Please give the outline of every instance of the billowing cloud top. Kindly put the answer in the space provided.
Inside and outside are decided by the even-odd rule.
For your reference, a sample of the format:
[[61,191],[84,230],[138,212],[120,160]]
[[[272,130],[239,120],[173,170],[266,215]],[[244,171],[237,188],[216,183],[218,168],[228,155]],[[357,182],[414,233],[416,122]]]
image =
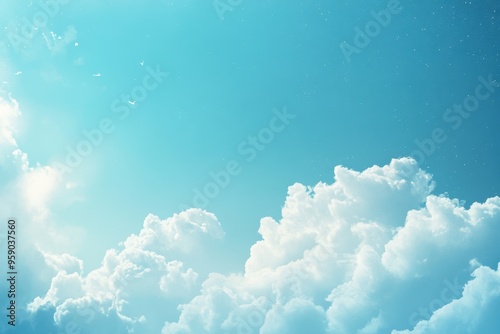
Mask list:
[[280,221],[267,216],[261,220],[259,231],[262,238],[252,246],[243,272],[232,274],[216,273],[210,267],[224,233],[216,215],[200,209],[190,209],[163,220],[151,214],[145,218],[142,229],[124,240],[118,249],[107,250],[99,268],[85,273],[83,261],[70,254],[50,251],[44,245],[61,238],[61,234],[46,223],[50,214],[50,201],[67,181],[50,166],[30,166],[27,155],[20,150],[14,137],[16,118],[20,115],[17,101],[0,99],[1,168],[9,178],[1,180],[4,193],[0,207],[2,212],[19,202],[25,203],[23,215],[30,224],[26,231],[27,240],[36,235],[37,244],[22,250],[33,263],[24,263],[26,274],[25,291],[20,299],[19,329],[24,333],[41,332],[205,334],[354,333],[495,333],[500,324],[497,311],[500,305],[500,249],[496,246],[500,229],[500,197],[495,197],[466,207],[459,200],[433,194],[434,185],[431,175],[419,169],[415,161],[407,158],[393,159],[388,166],[374,166],[359,173],[339,165],[334,171],[335,180],[332,184],[320,183],[313,187],[296,184],[289,187]]
[[159,249],[160,248],[166,250],[178,250],[187,253],[191,252],[196,248],[201,246],[200,244],[204,239],[209,238],[219,239],[223,237],[224,233],[215,215],[201,210],[187,210],[164,221],[160,220],[157,216],[150,215],[146,217],[143,228],[138,236],[134,235],[130,236],[125,242],[125,248]]
[[500,301],[500,274],[498,267],[500,256],[496,238],[500,231],[500,198],[495,197],[467,208],[458,200],[432,194],[434,186],[431,175],[419,169],[414,160],[402,157],[383,167],[375,166],[359,173],[340,166],[335,168],[335,182],[331,184],[320,183],[313,187],[297,184],[290,186],[280,221],[267,217],[261,220],[259,231],[263,239],[253,245],[243,273],[230,274],[198,272],[196,258],[224,235],[217,218],[212,214],[199,209],[190,209],[165,220],[149,214],[141,231],[125,240],[121,250],[110,249],[105,255],[101,267],[83,276],[79,259],[67,255],[43,254],[46,264],[56,271],[46,294],[35,298],[27,305],[31,316],[37,321],[52,314],[57,328],[73,328],[92,333],[211,333],[263,334],[292,333],[494,333],[500,322],[497,312]]

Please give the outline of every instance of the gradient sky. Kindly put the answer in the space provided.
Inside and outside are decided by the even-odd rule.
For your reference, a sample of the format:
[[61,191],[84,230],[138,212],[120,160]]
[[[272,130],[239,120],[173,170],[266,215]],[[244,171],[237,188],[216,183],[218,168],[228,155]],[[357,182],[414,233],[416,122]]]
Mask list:
[[[333,172],[336,165],[361,172],[374,165],[387,166],[393,158],[413,157],[436,182],[432,194],[456,200],[468,210],[473,202],[481,203],[500,194],[500,130],[500,86],[499,9],[498,1],[358,1],[235,1],[205,2],[164,0],[144,3],[135,1],[45,1],[48,21],[28,36],[29,24],[45,13],[40,2],[1,4],[0,76],[2,100],[20,112],[12,126],[5,115],[2,128],[16,139],[15,147],[26,153],[31,168],[67,165],[68,154],[87,140],[84,132],[98,130],[104,119],[110,129],[77,165],[58,179],[59,185],[25,183],[31,191],[53,188],[58,190],[40,201],[48,211],[32,221],[54,224],[61,233],[71,235],[71,241],[59,244],[47,236],[40,236],[41,253],[68,254],[83,261],[82,277],[101,267],[104,254],[141,230],[145,217],[151,213],[164,220],[193,205],[197,191],[203,192],[215,172],[220,174],[234,160],[240,169],[202,208],[216,216],[226,234],[197,272],[243,273],[253,245],[261,239],[259,219],[268,216],[280,222],[289,187],[296,183],[314,187],[319,182],[330,184],[343,178]],[[23,172],[9,164],[14,149],[4,149],[0,177],[3,199]],[[357,42],[358,29],[365,30],[380,10],[392,8],[393,12],[378,28],[365,46]],[[271,310],[261,333],[306,333],[301,324],[273,324]],[[23,207],[21,194],[15,210],[3,205],[2,215],[28,218],[36,214]],[[266,142],[252,148],[252,137],[264,136],[271,123],[284,125]],[[50,323],[55,310],[49,308],[32,315]],[[50,284],[40,283],[38,294],[23,296],[28,302],[48,291]],[[482,263],[495,269],[500,257],[490,253]],[[404,317],[391,330],[413,330]],[[157,324],[147,329],[134,328],[139,333],[160,332]],[[275,121],[286,111],[290,119]],[[144,90],[144,80],[155,88]],[[185,333],[169,326],[170,333]],[[120,332],[111,321],[110,330]],[[422,203],[405,211],[424,207]],[[140,92],[148,93],[141,101]],[[399,211],[397,202],[390,206]]]

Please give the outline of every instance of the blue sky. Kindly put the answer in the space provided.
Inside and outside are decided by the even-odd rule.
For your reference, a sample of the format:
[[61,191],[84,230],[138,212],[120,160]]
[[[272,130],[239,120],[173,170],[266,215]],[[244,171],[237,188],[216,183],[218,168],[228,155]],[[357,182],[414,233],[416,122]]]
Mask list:
[[[211,2],[177,1],[140,2],[50,1],[1,5],[2,38],[0,42],[1,116],[0,176],[2,217],[15,217],[26,222],[20,246],[41,261],[42,278],[18,283],[31,286],[19,301],[19,319],[38,332],[64,328],[69,318],[57,318],[58,307],[71,313],[96,305],[112,310],[79,328],[88,332],[132,330],[137,333],[235,333],[242,328],[235,315],[259,306],[266,321],[252,327],[255,333],[306,333],[305,326],[319,332],[373,333],[399,331],[431,333],[428,328],[448,328],[446,323],[462,312],[468,297],[487,285],[498,286],[498,252],[485,248],[490,241],[484,231],[498,232],[499,158],[499,4],[494,1],[438,1],[312,2],[223,0]],[[150,304],[169,309],[163,316],[139,314],[144,301],[129,291],[109,290],[115,301],[129,293],[128,309],[96,296],[94,282],[121,275],[120,266],[105,265],[114,248],[120,261],[147,268],[149,260],[133,258],[147,249],[171,264],[152,268],[151,286],[160,286],[161,295]],[[446,264],[453,250],[464,255],[448,267],[429,263],[429,271],[408,270],[430,260],[405,249],[401,240],[418,240],[425,229],[413,222],[429,218],[429,231],[448,231],[427,245]],[[287,299],[281,275],[301,259],[307,272],[321,271],[313,289]],[[425,308],[455,276],[464,290],[432,312],[419,323],[408,321],[413,309]],[[359,304],[359,319],[346,320],[337,308],[347,296],[363,295],[376,301],[374,310]],[[196,325],[207,320],[188,321],[196,308],[208,300],[221,303],[210,307],[221,319],[201,329]],[[346,267],[322,263],[315,267],[307,258],[330,247],[329,256],[354,262]],[[367,265],[377,279],[370,295],[357,283],[355,269]],[[455,221],[462,219],[474,232],[461,236],[462,246],[454,245]],[[311,201],[295,183],[316,188],[317,200]],[[220,285],[229,286],[235,299],[229,302],[216,291]],[[415,300],[401,311],[393,306],[403,297]],[[330,278],[340,272],[354,279],[334,284]],[[393,285],[400,291],[381,301],[385,287]],[[58,283],[67,287],[67,295],[54,297]],[[168,281],[185,294],[169,296]],[[149,233],[165,236],[162,242],[150,243]],[[145,226],[150,214],[158,217],[159,225]],[[491,308],[478,310],[487,325]],[[321,238],[348,227],[352,233]],[[435,286],[419,296],[415,291],[427,285]],[[471,332],[493,332],[482,324]],[[350,197],[346,209],[333,205]],[[272,217],[281,227],[276,228],[263,217]],[[491,294],[491,305],[499,305],[498,295]],[[346,247],[340,254],[332,239]],[[172,269],[182,262],[184,275]],[[141,241],[126,243],[135,233]],[[188,211],[184,209],[201,206],[204,211]],[[265,283],[254,277],[270,275]],[[329,185],[323,194],[317,184]],[[136,292],[149,285],[137,283]],[[371,201],[387,211],[381,214]],[[69,157],[73,149],[80,157]]]

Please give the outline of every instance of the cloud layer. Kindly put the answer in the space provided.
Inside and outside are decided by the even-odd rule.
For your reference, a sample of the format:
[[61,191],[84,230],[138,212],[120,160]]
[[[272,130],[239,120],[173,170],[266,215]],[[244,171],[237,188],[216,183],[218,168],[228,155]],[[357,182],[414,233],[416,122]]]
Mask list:
[[21,285],[25,287],[20,299],[20,329],[25,333],[37,332],[56,333],[125,333],[206,334],[351,333],[495,333],[500,324],[497,311],[500,307],[500,251],[497,240],[500,230],[500,197],[495,197],[466,207],[459,200],[433,194],[434,185],[431,175],[419,169],[415,161],[407,158],[395,159],[385,166],[375,166],[359,172],[340,166],[335,167],[333,184],[321,183],[311,187],[296,183],[289,187],[280,220],[265,216],[260,223],[260,239],[251,248],[242,273],[214,273],[213,262],[224,233],[216,215],[200,209],[190,209],[163,220],[151,213],[145,219],[141,230],[104,254],[100,267],[87,273],[81,260],[70,254],[55,251],[49,244],[65,237],[49,221],[52,216],[51,203],[67,182],[53,167],[39,165],[31,166],[27,154],[18,147],[15,137],[19,106],[14,99],[0,99],[0,158],[2,196],[0,210],[5,217],[14,209],[28,224],[26,228],[25,260]]
[[146,217],[141,231],[125,240],[120,250],[111,249],[105,255],[101,267],[84,276],[81,272],[81,263],[75,257],[44,254],[45,262],[57,271],[46,294],[35,298],[28,306],[34,316],[53,314],[57,326],[64,328],[71,325],[97,334],[103,328],[115,332],[182,334],[189,333],[350,333],[494,333],[500,322],[494,311],[500,303],[500,273],[498,269],[500,254],[495,238],[500,231],[500,198],[495,197],[467,208],[458,200],[432,194],[434,186],[431,175],[419,169],[413,159],[393,159],[388,166],[374,166],[360,173],[341,166],[334,169],[335,180],[333,184],[320,183],[313,187],[296,184],[290,185],[280,221],[267,216],[261,220],[259,232],[263,238],[251,247],[244,272],[228,275],[198,270],[202,263],[196,259],[210,252],[211,246],[225,235],[215,215],[199,209],[191,209],[164,220],[152,215]]

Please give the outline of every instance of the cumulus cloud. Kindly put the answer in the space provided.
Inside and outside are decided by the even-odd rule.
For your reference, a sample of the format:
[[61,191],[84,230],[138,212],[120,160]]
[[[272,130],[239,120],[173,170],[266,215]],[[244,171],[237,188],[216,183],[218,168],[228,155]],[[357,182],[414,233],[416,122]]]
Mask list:
[[325,313],[323,308],[314,304],[314,303],[309,300],[296,298],[283,305],[277,304],[268,312],[266,321],[260,332],[263,334],[284,333],[294,334],[311,333],[324,333],[326,328]]
[[[309,333],[313,327],[315,333],[386,333],[398,329],[410,329],[461,296],[464,284],[470,279],[470,262],[473,258],[480,263],[498,263],[500,255],[493,236],[499,233],[500,197],[492,198],[481,204],[476,202],[467,209],[459,201],[432,194],[434,186],[431,175],[419,169],[414,160],[404,158],[394,160],[387,166],[369,168],[361,173],[342,167],[335,167],[335,182],[331,184],[320,183],[313,187],[297,184],[290,186],[280,222],[268,217],[262,219],[259,231],[262,237],[252,248],[243,273],[236,276],[221,276],[205,281],[200,295],[184,306],[178,321],[166,323],[163,333]],[[261,318],[241,312],[243,307],[254,304],[258,300],[265,301],[256,309]],[[471,321],[468,325],[472,333],[478,322]],[[210,308],[211,313],[198,311]],[[418,313],[423,309],[429,312]]]
[[465,285],[462,297],[453,301],[434,312],[433,316],[428,320],[423,320],[418,323],[413,330],[397,331],[393,331],[392,334],[414,334],[455,333],[459,334],[464,333],[492,333],[499,328],[500,322],[497,314],[500,304],[500,267],[495,270],[488,267],[482,266],[474,271],[472,275],[474,278]]
[[[198,246],[214,241],[223,237],[223,232],[217,218],[212,214],[199,209],[191,209],[164,220],[152,215],[147,216],[142,229],[138,235],[132,235],[124,242],[121,250],[111,249],[105,254],[101,267],[85,275],[81,273],[81,261],[67,255],[58,257],[45,254],[46,261],[59,270],[45,296],[35,298],[28,306],[29,311],[34,314],[41,310],[54,309],[54,323],[63,327],[71,323],[73,310],[85,310],[111,331],[116,332],[141,329],[145,333],[154,328],[160,330],[164,321],[175,314],[177,305],[188,301],[195,296],[201,285],[200,274],[178,259],[172,259],[172,254],[176,254],[178,258],[186,257],[189,252],[195,251]],[[85,328],[87,323],[79,323],[80,328]]]
[[132,235],[124,242],[125,248],[137,248],[152,249],[161,248],[165,250],[177,250],[184,253],[192,252],[202,246],[204,239],[209,238],[221,239],[224,235],[221,226],[216,217],[212,214],[205,211],[197,210],[188,210],[169,218],[165,221],[160,220],[158,217],[151,214],[146,217],[143,228],[138,235]]
[[493,333],[500,323],[494,311],[500,304],[500,281],[498,267],[500,254],[495,236],[500,232],[500,197],[495,197],[466,207],[459,200],[433,194],[434,184],[431,175],[419,169],[414,159],[393,159],[387,166],[374,166],[359,173],[342,166],[335,167],[333,184],[321,183],[311,187],[296,183],[289,187],[280,220],[265,216],[260,223],[261,239],[252,246],[243,272],[228,274],[207,271],[203,265],[210,259],[212,247],[225,235],[216,216],[200,209],[191,209],[163,220],[153,215],[147,216],[141,230],[124,241],[119,249],[110,249],[104,256],[101,267],[84,276],[81,261],[68,255],[44,254],[45,263],[55,271],[49,290],[31,301],[28,308],[35,318],[51,314],[58,328],[70,326],[98,334],[105,328],[110,332],[159,333],[177,334],[322,333]]

